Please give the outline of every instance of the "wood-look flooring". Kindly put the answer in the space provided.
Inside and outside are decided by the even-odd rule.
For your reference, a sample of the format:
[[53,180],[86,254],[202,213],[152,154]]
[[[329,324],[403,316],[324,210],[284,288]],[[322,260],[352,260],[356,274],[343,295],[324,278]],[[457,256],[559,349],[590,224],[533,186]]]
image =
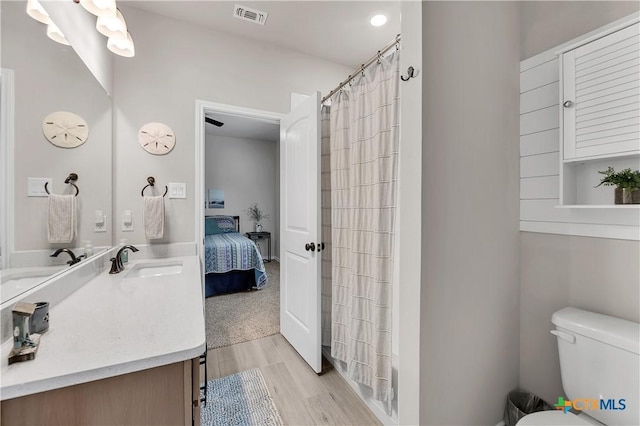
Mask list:
[[271,395],[284,423],[288,425],[377,425],[381,424],[350,387],[325,359],[322,375],[317,375],[305,362],[284,338],[281,333],[256,340],[209,350],[207,356],[208,380],[259,367],[264,377]]

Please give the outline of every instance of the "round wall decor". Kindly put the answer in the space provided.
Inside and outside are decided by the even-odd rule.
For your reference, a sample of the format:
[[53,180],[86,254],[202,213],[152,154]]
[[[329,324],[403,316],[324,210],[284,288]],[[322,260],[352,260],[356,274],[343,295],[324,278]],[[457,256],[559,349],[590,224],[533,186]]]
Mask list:
[[73,113],[64,111],[58,111],[47,115],[43,121],[42,127],[45,138],[54,145],[63,148],[74,148],[80,146],[88,139],[89,129],[85,120],[81,117]]
[[138,140],[143,149],[152,154],[157,155],[164,155],[170,152],[175,147],[175,136],[171,128],[165,124],[156,122],[151,122],[142,126],[138,134]]

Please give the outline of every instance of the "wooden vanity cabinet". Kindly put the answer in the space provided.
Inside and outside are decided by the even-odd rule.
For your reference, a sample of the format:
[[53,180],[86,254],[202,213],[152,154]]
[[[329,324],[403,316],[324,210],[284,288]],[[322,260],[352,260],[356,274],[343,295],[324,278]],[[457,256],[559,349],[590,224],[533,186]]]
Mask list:
[[2,401],[0,413],[2,425],[84,425],[200,425],[200,413],[199,391],[200,383],[200,364],[198,358],[194,359],[53,390]]

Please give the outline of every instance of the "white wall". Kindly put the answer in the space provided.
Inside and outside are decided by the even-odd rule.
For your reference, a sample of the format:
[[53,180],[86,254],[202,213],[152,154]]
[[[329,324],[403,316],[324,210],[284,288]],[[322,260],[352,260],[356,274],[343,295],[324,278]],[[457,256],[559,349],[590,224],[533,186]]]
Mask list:
[[[205,188],[220,189],[224,190],[225,206],[221,209],[207,209],[205,214],[210,215],[223,214],[240,216],[241,233],[254,231],[254,221],[246,216],[246,210],[252,203],[258,203],[259,207],[271,217],[262,221],[263,230],[272,233],[272,255],[275,255],[274,244],[278,237],[276,233],[275,222],[278,206],[275,193],[276,183],[276,177],[279,173],[276,167],[276,141],[247,139],[207,134],[205,146]],[[265,246],[262,250],[265,257],[267,253]]]
[[[521,269],[520,360],[520,387],[551,401],[564,394],[561,384],[556,340],[549,332],[552,326],[550,319],[553,312],[569,305],[634,321],[640,321],[640,242],[522,232],[520,253]],[[638,10],[640,6],[638,2],[603,2],[523,2],[521,8],[521,50],[523,58],[539,53],[621,18]]]
[[[25,2],[2,2],[2,66],[15,71],[15,138],[14,181],[15,201],[14,207],[15,225],[14,230],[16,251],[41,250],[64,246],[81,246],[82,240],[91,240],[94,246],[111,246],[111,230],[109,226],[105,233],[93,233],[94,210],[102,210],[110,221],[112,156],[111,151],[111,100],[71,47],[56,43],[46,36],[46,27],[25,14]],[[47,242],[47,197],[27,197],[27,177],[44,177],[52,179],[52,190],[56,193],[67,193],[71,189],[63,182],[72,171],[80,176],[76,183],[81,191],[78,200],[78,235],[73,243],[52,245]],[[70,111],[83,117],[89,125],[89,139],[82,145],[73,149],[58,148],[49,142],[42,133],[42,120],[53,111]]]
[[426,72],[422,62],[423,30],[422,14],[423,2],[403,1],[401,7],[401,27],[402,41],[400,69],[404,77],[408,66],[413,66],[417,73],[415,78],[400,82],[400,107],[401,113],[399,161],[398,217],[398,257],[396,261],[398,273],[398,285],[394,287],[394,328],[396,317],[398,330],[397,349],[394,343],[393,351],[397,350],[398,358],[398,424],[420,424],[421,388],[421,361],[420,357],[421,335],[421,318],[422,226],[422,119],[422,95],[423,79]]
[[560,396],[566,396],[561,385],[560,370],[556,338],[549,333],[552,328],[551,317],[554,312],[567,306],[571,306],[640,323],[640,246],[638,242],[607,239],[521,232],[521,256],[520,387],[541,397],[549,402],[554,402]]
[[421,424],[454,425],[495,425],[502,419],[506,394],[518,385],[519,331],[518,133],[518,98],[520,50],[518,4],[514,2],[425,2],[423,6],[423,93],[422,262],[423,266],[420,365]]
[[[161,187],[168,182],[185,182],[187,186],[187,199],[167,200],[165,238],[153,242],[170,243],[195,241],[195,200],[194,196],[195,134],[195,99],[282,113],[289,111],[290,92],[309,93],[318,90],[327,91],[352,71],[343,66],[257,42],[240,39],[190,24],[131,8],[122,7],[136,44],[136,56],[132,58],[116,58],[114,107],[115,115],[115,204],[114,214],[118,218],[126,208],[133,210],[135,231],[131,233],[122,233],[116,225],[116,239],[126,238],[134,244],[146,242],[142,228],[140,189],[144,186],[146,177],[153,174]],[[152,121],[166,122],[176,134],[176,148],[166,156],[152,156],[143,151],[137,143],[137,131],[143,124]]]

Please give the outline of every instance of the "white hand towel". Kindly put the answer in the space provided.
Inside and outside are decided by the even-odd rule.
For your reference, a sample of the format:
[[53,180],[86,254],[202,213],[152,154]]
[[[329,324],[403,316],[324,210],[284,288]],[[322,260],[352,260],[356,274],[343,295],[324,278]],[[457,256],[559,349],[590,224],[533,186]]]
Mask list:
[[147,239],[159,239],[163,237],[164,225],[164,218],[165,214],[164,209],[164,200],[163,196],[143,196],[144,204],[143,210],[145,234]]
[[69,243],[76,237],[76,225],[77,221],[76,212],[76,197],[73,195],[64,195],[50,194],[48,197],[48,243]]

